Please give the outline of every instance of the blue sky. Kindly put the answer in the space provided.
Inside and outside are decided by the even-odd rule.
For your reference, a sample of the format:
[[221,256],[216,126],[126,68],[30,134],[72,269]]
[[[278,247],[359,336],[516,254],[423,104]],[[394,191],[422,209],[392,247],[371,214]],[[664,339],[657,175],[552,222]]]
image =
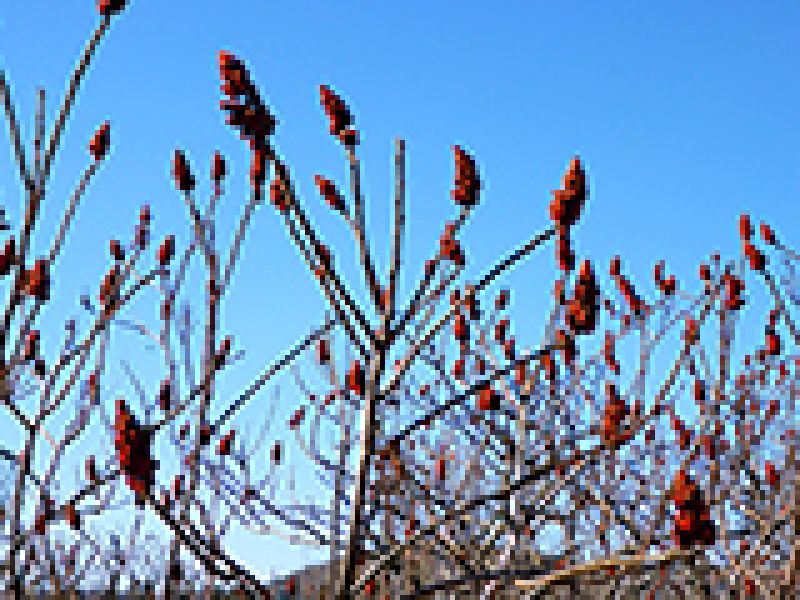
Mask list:
[[[649,284],[653,262],[664,257],[680,281],[696,281],[696,264],[716,248],[730,256],[738,252],[736,218],[743,209],[769,221],[792,243],[798,225],[800,88],[798,77],[800,5],[793,2],[434,3],[428,2],[193,2],[133,0],[130,10],[116,21],[83,89],[56,170],[50,202],[59,207],[85,162],[85,146],[96,125],[106,118],[112,122],[113,153],[90,191],[62,259],[57,304],[43,323],[55,323],[77,310],[70,300],[98,279],[106,265],[107,237],[129,233],[141,202],[152,204],[158,233],[172,230],[186,240],[183,206],[169,179],[169,160],[174,147],[185,148],[202,181],[212,151],[219,148],[230,160],[232,172],[220,224],[230,230],[244,197],[247,159],[244,147],[225,126],[218,105],[217,51],[224,47],[245,59],[279,120],[276,146],[292,168],[298,188],[330,240],[345,249],[339,262],[351,265],[352,253],[342,227],[319,204],[312,185],[315,172],[345,182],[345,164],[338,146],[328,137],[316,97],[319,83],[330,83],[350,101],[363,137],[362,153],[371,222],[384,248],[391,184],[391,148],[395,135],[407,139],[410,207],[407,265],[414,280],[439,233],[440,222],[450,215],[451,145],[460,142],[475,153],[485,181],[483,203],[464,234],[474,274],[493,258],[546,224],[548,199],[570,157],[579,152],[586,164],[591,190],[590,206],[577,232],[579,255],[595,259],[604,272],[611,254],[622,254],[628,271]],[[227,384],[236,389],[319,318],[323,306],[272,210],[259,211],[223,320],[249,354]],[[8,72],[24,128],[31,130],[35,85],[44,84],[51,117],[84,39],[95,23],[93,2],[4,2],[0,14],[0,66]],[[518,337],[531,342],[538,333],[554,266],[550,249],[505,280],[514,287]],[[0,154],[0,200],[16,218],[20,200],[9,151]],[[241,556],[261,562],[262,572],[301,561],[241,538]],[[44,220],[51,225],[59,213],[45,206]],[[15,436],[0,419],[0,431]]]

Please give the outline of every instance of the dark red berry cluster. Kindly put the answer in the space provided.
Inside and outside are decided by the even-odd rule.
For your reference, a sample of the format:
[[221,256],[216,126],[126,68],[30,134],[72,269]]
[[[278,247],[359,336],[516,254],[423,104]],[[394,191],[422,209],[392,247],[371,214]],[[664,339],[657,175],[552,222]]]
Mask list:
[[155,473],[158,463],[151,455],[152,431],[141,426],[135,417],[130,411],[123,399],[118,399],[116,405],[114,428],[115,432],[115,447],[120,467],[125,477],[126,483],[135,494],[137,503],[142,504],[146,496],[150,494],[155,481]]
[[710,516],[710,510],[702,492],[696,483],[685,469],[680,469],[674,481],[672,491],[672,498],[675,505],[674,528],[674,536],[677,543],[682,549],[688,549],[698,545],[712,545],[715,541],[716,535],[715,526]]

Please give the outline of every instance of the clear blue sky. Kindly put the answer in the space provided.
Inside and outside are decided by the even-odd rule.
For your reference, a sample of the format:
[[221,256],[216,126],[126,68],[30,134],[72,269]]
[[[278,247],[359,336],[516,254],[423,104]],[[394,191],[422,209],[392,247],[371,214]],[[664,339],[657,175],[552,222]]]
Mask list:
[[[585,159],[591,188],[590,207],[577,233],[579,253],[606,267],[611,254],[622,254],[630,271],[649,284],[652,264],[664,257],[680,280],[696,281],[696,264],[716,248],[731,256],[739,250],[735,219],[742,209],[773,222],[790,242],[798,226],[800,105],[798,76],[800,8],[797,2],[592,2],[508,2],[195,2],[133,0],[130,10],[116,21],[83,90],[59,161],[50,202],[58,207],[84,163],[85,146],[95,126],[105,118],[112,122],[113,153],[90,191],[62,259],[56,295],[67,300],[98,279],[106,263],[106,238],[129,232],[140,202],[152,204],[158,232],[173,230],[186,240],[182,205],[169,180],[169,158],[176,145],[186,149],[202,180],[212,151],[218,148],[231,159],[232,176],[221,225],[230,227],[245,194],[246,149],[224,125],[218,106],[217,51],[223,47],[244,57],[280,121],[275,144],[289,163],[308,206],[318,208],[312,178],[317,171],[345,182],[345,165],[339,149],[327,135],[317,96],[319,83],[333,84],[351,102],[364,139],[362,153],[372,222],[383,235],[391,184],[391,147],[395,135],[407,139],[410,201],[409,273],[415,278],[438,233],[439,222],[450,214],[451,144],[462,143],[474,151],[486,181],[483,205],[466,231],[466,245],[475,270],[546,223],[548,199],[570,157],[577,152]],[[258,214],[224,320],[249,356],[225,384],[235,389],[320,317],[322,304],[269,207]],[[51,116],[84,39],[95,23],[93,1],[4,2],[0,14],[0,64],[10,75],[23,124],[30,132],[35,85],[46,85]],[[506,280],[516,288],[517,337],[530,344],[536,337],[553,269],[551,250]],[[302,553],[289,556],[242,537],[235,541],[241,556],[267,573],[272,566],[282,570],[304,560]],[[10,152],[0,153],[0,200],[16,218],[20,199]],[[353,255],[340,225],[321,210],[315,211],[330,239],[348,247],[340,263]],[[65,301],[44,320],[53,324],[76,308]],[[14,444],[10,428],[0,419],[0,429]],[[45,223],[52,223],[57,213],[45,207]]]

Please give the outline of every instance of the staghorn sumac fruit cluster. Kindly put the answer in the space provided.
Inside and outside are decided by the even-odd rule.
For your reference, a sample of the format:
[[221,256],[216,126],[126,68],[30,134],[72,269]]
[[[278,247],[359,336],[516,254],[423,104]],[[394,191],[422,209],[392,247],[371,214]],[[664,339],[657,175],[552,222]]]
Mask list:
[[601,437],[604,443],[610,446],[614,446],[623,439],[622,424],[629,411],[628,407],[624,399],[620,395],[615,384],[611,382],[606,382],[605,397],[605,402],[603,410],[601,428]]
[[276,121],[265,105],[243,62],[231,53],[223,50],[218,53],[221,87],[221,91],[224,97],[219,106],[226,112],[226,123],[238,130],[241,138],[249,143],[251,151],[250,179],[253,190],[259,193],[266,177],[266,166],[269,148],[269,139],[274,131]]
[[331,361],[331,353],[330,344],[327,339],[322,338],[317,340],[316,347],[316,356],[317,362],[321,365],[328,365]]
[[169,235],[164,238],[157,251],[157,263],[163,268],[167,267],[174,257],[175,251],[175,239],[173,235]]
[[467,153],[460,145],[453,146],[455,167],[454,188],[451,192],[453,200],[458,206],[465,207],[472,207],[478,203],[481,184],[474,158]]
[[365,373],[360,361],[354,360],[351,364],[346,375],[346,386],[349,391],[356,396],[363,397],[365,393]]
[[596,327],[599,310],[599,300],[600,290],[590,261],[584,260],[581,264],[573,295],[567,305],[566,319],[570,330],[576,335],[592,333]]
[[320,175],[315,175],[315,184],[321,197],[325,200],[326,204],[333,210],[341,214],[346,214],[347,208],[344,198],[332,181]]
[[439,241],[439,253],[442,258],[451,262],[457,266],[464,267],[466,257],[459,241],[456,237],[456,228],[454,223],[447,223],[444,228]]
[[173,388],[172,382],[169,378],[165,378],[161,382],[157,396],[157,402],[160,409],[164,412],[169,411],[172,406]]
[[633,315],[638,317],[644,314],[647,310],[647,306],[638,293],[629,278],[621,273],[621,260],[619,256],[613,256],[610,262],[609,269],[609,274],[615,282],[619,292]]
[[699,545],[704,546],[715,544],[716,535],[716,527],[710,515],[710,509],[702,491],[692,477],[685,469],[681,468],[676,475],[672,487],[671,494],[675,507],[673,526],[673,535],[678,546],[683,549],[689,549]]
[[730,273],[725,273],[722,277],[722,297],[725,310],[733,312],[737,311],[743,307],[745,303],[744,297],[745,285],[743,280],[739,277]]
[[122,275],[119,264],[113,264],[101,282],[98,298],[100,305],[110,311],[119,299],[119,294],[122,281]]
[[223,50],[218,55],[221,84],[221,91],[225,98],[219,105],[227,114],[227,123],[238,130],[241,138],[249,143],[252,150],[264,143],[273,133],[276,122],[266,107],[243,62],[231,53]]
[[26,270],[22,274],[22,288],[24,294],[40,302],[46,302],[50,297],[50,288],[51,282],[48,262],[45,258],[40,258],[35,261],[32,267]]
[[134,233],[134,243],[139,249],[143,249],[148,244],[150,240],[151,225],[152,215],[150,207],[147,203],[141,206],[137,222]]
[[328,119],[330,134],[335,137],[346,146],[351,147],[358,143],[358,137],[357,130],[353,127],[352,116],[345,102],[328,85],[320,85],[320,102]]
[[560,188],[552,192],[553,196],[550,206],[550,216],[555,225],[557,234],[556,247],[556,258],[560,269],[567,272],[573,270],[575,258],[571,244],[571,228],[578,220],[588,195],[588,190],[585,173],[581,164],[580,158],[576,156],[572,159],[568,168],[562,179],[562,184]]
[[108,121],[105,121],[96,131],[90,141],[89,146],[89,151],[95,161],[100,161],[104,159],[107,153],[110,143],[110,125]]
[[665,262],[662,260],[657,263],[654,267],[654,271],[653,273],[656,286],[659,291],[666,296],[671,296],[676,291],[677,285],[676,279],[674,274],[670,274],[669,276],[665,276],[664,272],[665,266]]
[[6,240],[2,250],[0,250],[0,277],[5,276],[9,274],[12,266],[16,263],[16,245],[15,238],[12,236]]
[[217,185],[221,184],[225,178],[227,173],[225,159],[219,151],[215,151],[212,159],[210,176],[213,183]]
[[137,503],[142,505],[151,492],[155,481],[155,472],[159,463],[151,455],[152,430],[142,426],[131,412],[124,400],[120,398],[116,401],[114,426],[115,436],[115,447],[118,461],[128,486],[134,493]]
[[236,435],[236,430],[232,429],[223,436],[221,438],[218,443],[217,449],[219,456],[229,456],[231,452],[233,443],[235,439]]
[[491,384],[486,384],[479,389],[477,397],[477,409],[484,412],[498,410],[500,407],[500,402],[501,396],[499,392],[497,392]]
[[173,155],[172,166],[172,174],[177,189],[182,192],[187,193],[193,190],[195,186],[195,180],[185,155],[181,150],[175,150]]
[[754,231],[748,214],[742,213],[739,219],[739,229],[742,248],[742,255],[746,258],[751,269],[760,272],[764,270],[766,266],[766,259],[763,253],[753,244],[753,237]]

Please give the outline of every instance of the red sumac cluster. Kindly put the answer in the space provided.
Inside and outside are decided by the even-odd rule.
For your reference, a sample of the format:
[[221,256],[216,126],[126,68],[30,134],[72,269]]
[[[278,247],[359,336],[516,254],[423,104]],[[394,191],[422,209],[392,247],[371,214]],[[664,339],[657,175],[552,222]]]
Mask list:
[[469,207],[473,206],[478,202],[480,189],[480,180],[474,158],[467,153],[462,147],[457,145],[453,146],[455,165],[455,169],[454,188],[451,193],[454,201],[457,205],[464,207]]
[[152,431],[142,426],[131,412],[123,399],[118,399],[116,404],[114,428],[115,434],[115,447],[120,467],[125,477],[126,483],[135,494],[137,503],[142,504],[151,491],[154,484],[157,461],[152,457],[151,452]]
[[706,499],[696,483],[686,470],[682,468],[677,472],[673,485],[671,495],[675,505],[674,526],[674,538],[681,549],[688,549],[698,545],[712,545],[715,541],[716,535],[715,526],[710,516],[710,510]]
[[581,265],[573,296],[568,303],[566,316],[568,325],[574,334],[585,334],[593,332],[596,326],[599,309],[599,300],[600,290],[593,270],[590,261],[584,260]]

